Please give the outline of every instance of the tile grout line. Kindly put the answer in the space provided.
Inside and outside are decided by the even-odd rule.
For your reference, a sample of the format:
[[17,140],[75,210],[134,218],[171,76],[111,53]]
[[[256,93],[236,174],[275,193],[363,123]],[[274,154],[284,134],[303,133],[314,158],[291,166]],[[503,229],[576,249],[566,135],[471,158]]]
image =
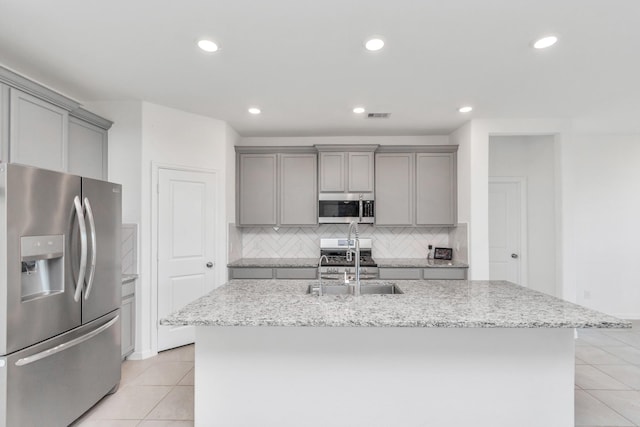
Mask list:
[[[633,426],[638,427],[638,424],[637,424],[623,415],[606,403],[601,400],[596,396],[591,393],[589,393],[589,390],[582,390],[601,403],[615,413],[633,425]],[[629,391],[627,390],[612,390],[615,391]],[[611,390],[603,390],[606,391],[613,391]]]

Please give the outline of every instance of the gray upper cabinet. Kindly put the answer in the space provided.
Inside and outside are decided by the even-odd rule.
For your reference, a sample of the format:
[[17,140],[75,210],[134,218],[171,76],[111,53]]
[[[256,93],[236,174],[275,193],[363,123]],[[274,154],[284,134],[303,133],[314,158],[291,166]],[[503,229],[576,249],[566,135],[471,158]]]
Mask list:
[[238,170],[238,215],[238,225],[277,225],[277,154],[243,153],[239,155]]
[[237,206],[237,226],[314,226],[318,224],[317,169],[317,155],[312,147],[236,147],[237,155]]
[[374,152],[378,145],[316,145],[319,155],[319,192],[345,193],[343,192],[366,193],[374,191]]
[[454,226],[457,222],[457,184],[456,179],[457,171],[456,158],[457,146],[382,146],[376,154],[375,176],[376,200],[376,226]]
[[345,184],[346,166],[346,153],[342,152],[321,152],[319,157],[320,171],[320,192],[345,192],[346,188]]
[[416,153],[416,225],[452,225],[457,222],[456,213],[456,172],[455,153]]
[[348,173],[348,191],[361,193],[374,191],[374,152],[348,152],[348,163],[347,167]]
[[11,162],[24,164],[59,171],[67,171],[68,111],[21,91],[12,88],[10,95],[10,125],[9,134]]
[[107,180],[107,159],[108,155],[107,150],[107,131],[99,127],[74,117],[70,117],[69,122],[68,161],[68,171],[71,173],[96,179]]
[[409,226],[413,225],[414,182],[413,177],[413,167],[414,153],[378,153],[375,158],[375,185],[376,193],[375,220],[377,225]]
[[101,179],[107,179],[107,132],[113,123],[88,111],[81,108],[79,103],[10,70],[0,66],[0,160],[4,162],[13,162]]
[[282,153],[280,157],[280,225],[316,225],[318,221],[317,168],[317,154],[294,154]]

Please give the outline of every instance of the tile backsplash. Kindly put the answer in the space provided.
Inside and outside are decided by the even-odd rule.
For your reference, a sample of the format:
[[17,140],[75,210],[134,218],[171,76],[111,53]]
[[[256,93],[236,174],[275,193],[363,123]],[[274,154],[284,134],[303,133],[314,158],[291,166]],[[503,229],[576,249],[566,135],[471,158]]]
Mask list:
[[[242,228],[229,224],[229,261],[235,260],[240,257],[247,258],[314,258],[319,256],[319,246],[320,238],[345,238],[349,227],[345,224],[323,224],[314,228],[295,227],[291,228],[256,227]],[[459,224],[464,227],[449,228],[445,227],[416,228],[412,227],[378,227],[363,225],[359,227],[361,237],[373,239],[372,253],[374,258],[426,258],[429,244],[440,247],[454,247],[454,258],[466,262],[466,224]],[[459,249],[453,246],[454,241]],[[241,244],[241,252],[237,246]]]

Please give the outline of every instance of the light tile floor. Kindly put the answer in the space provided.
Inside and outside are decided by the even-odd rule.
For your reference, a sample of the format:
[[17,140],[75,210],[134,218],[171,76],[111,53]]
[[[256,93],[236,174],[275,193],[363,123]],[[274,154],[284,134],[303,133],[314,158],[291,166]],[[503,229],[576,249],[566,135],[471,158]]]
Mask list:
[[122,374],[120,387],[116,393],[105,397],[73,424],[74,427],[182,427],[193,426],[194,345],[189,345],[161,353],[155,357],[140,361],[124,361],[122,365]]
[[[597,330],[591,329],[579,330],[576,342],[575,399],[575,426],[603,427],[640,426],[640,321],[635,321],[631,330]],[[141,361],[125,361],[122,366],[122,378],[119,390],[114,394],[103,399],[74,423],[73,427],[180,427],[193,426],[194,345],[190,345],[161,353],[156,357]]]

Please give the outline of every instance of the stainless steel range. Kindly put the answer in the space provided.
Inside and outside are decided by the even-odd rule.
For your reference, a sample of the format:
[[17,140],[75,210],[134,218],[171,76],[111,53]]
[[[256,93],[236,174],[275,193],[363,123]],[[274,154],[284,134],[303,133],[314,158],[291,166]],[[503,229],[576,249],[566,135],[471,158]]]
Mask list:
[[[320,274],[325,277],[329,275],[344,275],[345,273],[349,276],[355,274],[355,259],[350,262],[347,259],[347,249],[349,246],[347,239],[321,239],[320,244],[321,256],[325,255],[327,258],[322,258],[320,266]],[[372,240],[370,239],[360,238],[360,254],[361,278],[378,278],[378,267],[371,254]],[[351,239],[350,246],[353,251],[355,244],[355,239]]]

